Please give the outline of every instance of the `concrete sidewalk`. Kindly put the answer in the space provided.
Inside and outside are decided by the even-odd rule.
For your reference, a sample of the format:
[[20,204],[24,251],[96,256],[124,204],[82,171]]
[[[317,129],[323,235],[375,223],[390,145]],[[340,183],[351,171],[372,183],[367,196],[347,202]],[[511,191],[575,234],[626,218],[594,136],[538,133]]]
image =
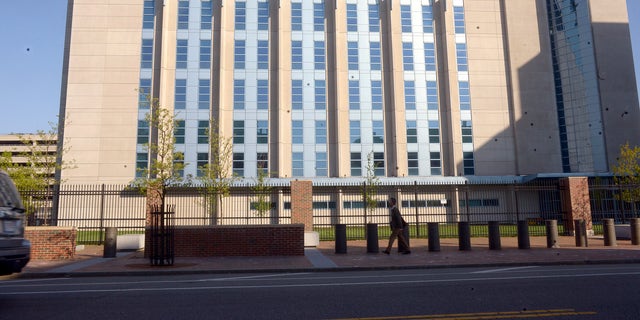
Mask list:
[[[102,258],[102,246],[89,246],[77,251],[76,256],[73,260],[57,261],[31,261],[17,277],[25,278],[75,276],[97,276],[142,275],[250,272],[263,272],[268,271],[287,272],[329,270],[353,270],[411,268],[437,268],[463,266],[506,266],[529,265],[621,263],[640,263],[640,246],[631,245],[630,240],[618,240],[615,247],[605,247],[602,237],[589,238],[587,247],[576,247],[575,237],[559,237],[559,248],[546,248],[546,237],[534,237],[530,239],[531,249],[517,249],[517,238],[501,238],[502,250],[489,250],[488,239],[482,238],[472,238],[472,251],[459,251],[457,239],[442,239],[440,252],[428,252],[428,244],[426,239],[411,239],[412,255],[401,255],[395,248],[391,255],[367,253],[366,241],[348,241],[347,254],[335,254],[335,242],[321,242],[318,248],[306,248],[304,256],[236,257],[221,257],[199,258],[176,257],[173,266],[151,266],[149,260],[144,258],[143,252],[119,252],[116,258]],[[381,249],[386,248],[386,240],[381,240],[379,244]]]

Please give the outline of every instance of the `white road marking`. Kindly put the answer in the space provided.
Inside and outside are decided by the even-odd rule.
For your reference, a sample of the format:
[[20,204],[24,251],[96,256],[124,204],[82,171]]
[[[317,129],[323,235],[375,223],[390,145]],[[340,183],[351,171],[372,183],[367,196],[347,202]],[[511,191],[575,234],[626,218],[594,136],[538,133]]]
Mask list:
[[492,273],[508,271],[520,270],[525,269],[534,268],[537,266],[525,266],[521,267],[504,268],[500,269],[492,269],[480,271],[472,272],[472,274],[481,274]]

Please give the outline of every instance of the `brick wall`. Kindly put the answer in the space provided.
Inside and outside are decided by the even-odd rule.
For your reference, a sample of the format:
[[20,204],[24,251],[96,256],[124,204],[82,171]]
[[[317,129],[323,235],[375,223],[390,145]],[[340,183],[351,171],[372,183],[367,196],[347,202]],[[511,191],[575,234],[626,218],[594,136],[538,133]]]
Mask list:
[[31,260],[64,260],[74,258],[75,254],[77,229],[74,227],[25,227],[25,238],[31,242]]
[[304,224],[305,228],[305,231],[313,231],[313,189],[311,181],[291,181],[291,205],[292,223],[297,223]]
[[[237,256],[287,256],[304,255],[304,226],[300,223],[290,225],[260,225],[238,226],[176,226],[175,231],[175,257]],[[146,243],[145,248],[150,249],[150,243]],[[149,252],[144,252],[147,257]]]
[[589,191],[588,178],[584,177],[568,177],[560,179],[560,184],[562,192],[561,196],[564,215],[563,219],[565,230],[569,231],[572,234],[574,234],[574,220],[585,220],[587,232],[593,229],[592,226],[592,220]]

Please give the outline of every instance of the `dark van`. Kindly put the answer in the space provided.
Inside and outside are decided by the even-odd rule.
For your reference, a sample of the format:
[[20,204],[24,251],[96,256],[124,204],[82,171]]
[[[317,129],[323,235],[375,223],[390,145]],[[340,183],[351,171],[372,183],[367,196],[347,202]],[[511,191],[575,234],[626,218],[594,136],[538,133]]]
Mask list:
[[5,171],[0,170],[0,275],[5,275],[21,271],[24,266],[29,262],[31,245],[29,241],[24,238],[25,216],[25,211],[18,192],[13,182]]

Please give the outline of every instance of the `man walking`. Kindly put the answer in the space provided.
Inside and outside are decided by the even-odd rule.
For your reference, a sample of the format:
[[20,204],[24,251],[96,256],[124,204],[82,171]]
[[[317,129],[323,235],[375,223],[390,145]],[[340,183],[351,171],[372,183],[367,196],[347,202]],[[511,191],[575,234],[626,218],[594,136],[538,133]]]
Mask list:
[[399,244],[403,247],[407,249],[401,253],[405,254],[409,254],[411,253],[409,245],[404,237],[403,229],[407,224],[402,217],[400,212],[397,206],[397,200],[391,196],[388,201],[390,208],[390,225],[392,230],[387,248],[382,252],[386,254],[390,254],[393,244],[396,238],[398,238]]

